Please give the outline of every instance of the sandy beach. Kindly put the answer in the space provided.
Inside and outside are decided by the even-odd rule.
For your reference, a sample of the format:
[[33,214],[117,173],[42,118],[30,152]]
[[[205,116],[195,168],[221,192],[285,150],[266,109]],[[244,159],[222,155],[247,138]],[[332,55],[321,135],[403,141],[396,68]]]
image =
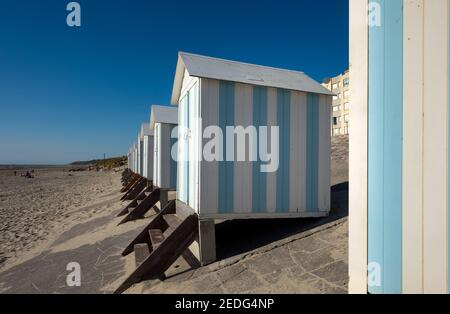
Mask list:
[[41,252],[50,241],[54,239],[69,227],[89,219],[98,213],[101,208],[98,206],[99,200],[110,197],[117,198],[120,185],[119,174],[114,172],[69,172],[67,167],[40,169],[35,171],[33,179],[21,177],[20,173],[25,171],[19,169],[16,177],[13,170],[0,170],[0,270],[14,264],[20,260],[30,256],[35,252]]
[[[146,218],[118,226],[120,219],[115,216],[128,203],[120,201],[120,172],[68,172],[67,168],[37,169],[34,180],[14,175],[12,170],[0,170],[0,293],[112,293],[134,268],[134,254],[124,258],[120,253],[153,218],[154,213],[149,213]],[[238,292],[255,293],[346,293],[348,277],[347,269],[348,249],[348,137],[335,137],[332,141],[332,209],[330,217],[317,219],[247,220],[225,221],[216,224],[217,255],[218,261],[206,267],[191,269],[181,258],[167,273],[167,280],[143,282],[130,289],[126,293],[234,293]],[[81,287],[68,287],[64,281],[67,275],[66,264],[76,261],[81,265],[83,274]]]

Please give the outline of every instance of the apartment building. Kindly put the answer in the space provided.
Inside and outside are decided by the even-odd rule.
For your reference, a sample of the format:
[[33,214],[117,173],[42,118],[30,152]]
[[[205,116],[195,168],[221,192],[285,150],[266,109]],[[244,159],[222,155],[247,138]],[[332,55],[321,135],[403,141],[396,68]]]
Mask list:
[[349,73],[347,69],[344,73],[332,78],[325,79],[322,85],[324,86],[335,94],[337,95],[333,97],[333,103],[331,123],[332,136],[341,135],[345,135],[349,134],[349,125],[350,95],[349,86],[350,88]]

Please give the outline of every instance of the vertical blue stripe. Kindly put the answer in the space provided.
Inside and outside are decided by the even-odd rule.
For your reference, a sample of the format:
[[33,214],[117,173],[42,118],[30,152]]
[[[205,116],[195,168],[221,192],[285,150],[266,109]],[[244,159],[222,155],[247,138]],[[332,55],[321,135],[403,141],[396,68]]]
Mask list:
[[[253,162],[252,187],[252,208],[253,212],[257,213],[261,213],[266,211],[266,204],[267,178],[266,173],[261,172],[262,161],[258,158],[257,162]],[[253,86],[253,124],[258,130],[259,135],[259,126],[267,126],[267,88],[265,87]],[[258,146],[259,148],[259,141]]]
[[171,161],[170,164],[170,187],[172,188],[176,188],[177,184],[177,163],[175,159],[174,158],[173,159],[171,154],[172,148],[175,144],[177,142],[177,138],[172,138],[172,132],[176,125],[170,125],[169,131],[170,141],[170,148],[169,152],[170,156],[169,157]]
[[280,163],[277,175],[277,185],[276,206],[277,212],[285,213],[289,211],[289,199],[290,167],[290,120],[291,96],[290,91],[279,89],[277,91],[277,115],[278,125],[280,129]]
[[316,94],[307,93],[307,133],[306,162],[306,201],[307,211],[318,211],[318,174],[319,170],[318,166],[319,150],[318,144],[319,138],[319,96]]
[[369,292],[374,293],[402,293],[402,158],[403,80],[403,0],[377,0],[382,8],[382,27],[369,27],[369,70],[368,165],[368,218],[369,222],[368,261],[379,263],[382,274],[380,287],[368,286]]
[[223,157],[224,160],[219,162],[219,176],[218,180],[219,186],[219,202],[218,200],[219,213],[232,213],[234,209],[234,161],[226,161],[227,148],[225,144],[227,141],[226,126],[234,126],[235,121],[234,117],[235,113],[235,97],[234,82],[220,81],[219,86],[219,126],[223,133],[224,142]]

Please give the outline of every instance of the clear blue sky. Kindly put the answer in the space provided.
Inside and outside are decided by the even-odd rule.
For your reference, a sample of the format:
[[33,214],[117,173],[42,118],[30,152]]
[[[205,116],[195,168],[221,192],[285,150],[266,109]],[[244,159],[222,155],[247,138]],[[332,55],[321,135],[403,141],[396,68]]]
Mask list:
[[126,154],[128,147],[136,139],[140,123],[149,120],[149,108],[152,103],[169,104],[178,50],[247,62],[304,71],[317,80],[340,73],[348,67],[348,0],[224,0],[220,1],[142,0],[80,0],[82,23],[81,28],[69,28],[66,23],[68,0],[1,0],[0,5],[0,164],[20,163],[38,163],[51,164],[98,158]]

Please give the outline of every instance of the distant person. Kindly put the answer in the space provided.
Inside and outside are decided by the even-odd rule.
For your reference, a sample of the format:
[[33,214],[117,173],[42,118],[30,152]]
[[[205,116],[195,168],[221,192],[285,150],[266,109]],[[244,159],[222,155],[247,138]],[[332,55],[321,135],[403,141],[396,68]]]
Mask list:
[[30,172],[31,171],[27,171],[25,176],[26,178],[30,178],[30,179],[34,178]]
[[17,176],[17,171],[14,171],[14,176]]

